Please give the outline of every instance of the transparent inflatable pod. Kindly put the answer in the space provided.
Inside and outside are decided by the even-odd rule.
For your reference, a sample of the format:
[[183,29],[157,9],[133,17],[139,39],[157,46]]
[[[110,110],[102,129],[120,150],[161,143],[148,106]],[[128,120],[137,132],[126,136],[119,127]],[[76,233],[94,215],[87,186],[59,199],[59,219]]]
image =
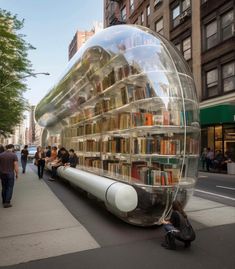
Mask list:
[[[38,105],[36,111],[36,120],[48,130],[48,137],[54,134],[60,134],[62,144],[67,148],[74,148],[79,158],[78,170],[128,185],[133,187],[137,194],[138,200],[136,208],[127,212],[123,212],[112,206],[109,202],[105,202],[108,209],[129,223],[145,226],[158,224],[160,219],[168,214],[173,200],[178,198],[184,205],[192,194],[196,182],[199,151],[199,140],[200,134],[198,101],[192,75],[186,63],[169,41],[146,28],[136,26],[120,25],[105,29],[91,38],[77,53],[64,74],[59,81]],[[67,172],[66,178],[70,180]],[[73,172],[73,181],[75,176]]]

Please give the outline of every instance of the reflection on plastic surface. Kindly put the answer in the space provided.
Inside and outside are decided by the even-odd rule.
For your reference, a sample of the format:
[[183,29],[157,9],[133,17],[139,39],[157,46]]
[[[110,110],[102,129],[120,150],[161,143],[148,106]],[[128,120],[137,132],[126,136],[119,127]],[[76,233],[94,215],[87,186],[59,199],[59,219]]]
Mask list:
[[89,39],[77,53],[70,63],[65,73],[59,81],[37,106],[35,116],[39,124],[45,127],[49,132],[49,144],[57,143],[53,138],[55,133],[60,136],[60,143],[67,148],[74,148],[79,158],[79,169],[108,178],[123,182],[134,187],[138,195],[138,207],[131,212],[125,213],[117,210],[108,204],[108,209],[118,215],[126,221],[138,225],[152,225],[157,223],[168,213],[173,199],[179,199],[184,205],[193,191],[197,176],[197,169],[200,131],[198,102],[194,82],[191,73],[187,64],[174,47],[163,37],[146,28],[138,26],[120,25],[107,28]]

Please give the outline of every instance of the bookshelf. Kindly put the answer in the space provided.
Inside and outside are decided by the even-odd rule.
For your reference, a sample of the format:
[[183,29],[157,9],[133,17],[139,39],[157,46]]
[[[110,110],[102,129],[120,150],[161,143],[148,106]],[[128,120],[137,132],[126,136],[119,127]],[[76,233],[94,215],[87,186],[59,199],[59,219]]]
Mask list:
[[[120,25],[108,28],[91,38],[84,46],[71,63],[63,78],[41,102],[36,109],[36,119],[50,131],[60,135],[62,145],[68,149],[73,148],[78,156],[79,160],[78,170],[90,173],[91,177],[98,175],[105,179],[109,179],[133,186],[138,195],[138,205],[136,209],[125,214],[114,210],[115,214],[129,222],[139,225],[151,225],[158,222],[161,217],[168,214],[172,201],[176,198],[185,204],[192,193],[197,177],[197,168],[199,153],[200,128],[199,121],[199,107],[193,78],[186,63],[173,46],[163,37],[146,28],[124,25]],[[110,211],[114,209],[105,204]],[[52,107],[48,111],[48,104]]]
[[[163,80],[173,76],[173,82],[176,77],[171,71],[158,70],[159,66],[152,66],[151,70],[140,71],[139,64],[132,62],[128,65],[126,59],[123,55],[117,55],[102,67],[89,74],[89,79],[93,89],[93,95],[86,94],[90,97],[79,106],[79,110],[69,118],[70,126],[65,129],[65,143],[67,147],[74,147],[79,157],[79,168],[112,178],[132,184],[136,184],[144,186],[150,186],[154,188],[175,186],[181,181],[182,171],[183,158],[196,161],[198,155],[199,141],[199,126],[197,109],[198,105],[196,100],[190,99],[192,95],[179,96],[176,87],[171,84],[163,84]],[[139,47],[128,48],[127,56],[132,53],[136,56],[139,52]],[[147,55],[149,49],[159,51],[159,45],[147,45]],[[185,74],[185,80],[189,80],[189,76]],[[168,164],[163,163],[167,158]],[[157,85],[157,89],[153,86]],[[183,177],[187,177],[186,173]]]

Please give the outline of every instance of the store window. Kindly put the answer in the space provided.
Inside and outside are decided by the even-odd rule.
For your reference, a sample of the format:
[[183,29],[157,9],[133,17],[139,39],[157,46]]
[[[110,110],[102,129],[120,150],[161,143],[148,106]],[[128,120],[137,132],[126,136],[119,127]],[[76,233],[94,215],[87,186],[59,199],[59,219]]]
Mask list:
[[218,94],[218,69],[216,68],[212,70],[210,70],[210,71],[206,73],[206,82],[207,96],[210,97],[214,96]]
[[155,30],[158,34],[159,33],[163,35],[163,18],[162,18],[156,22],[155,25]]
[[121,14],[122,21],[126,21],[127,17],[126,10],[126,5],[123,9],[122,7]]
[[223,15],[221,21],[221,30],[222,40],[225,40],[233,36],[234,28],[234,15],[233,10],[230,10],[230,11]]
[[207,130],[207,146],[213,150],[214,150],[214,126],[210,126],[212,127],[208,127]]
[[222,78],[223,90],[224,92],[228,92],[234,90],[235,90],[235,62],[230,62],[230,63],[223,65],[222,70]]
[[235,126],[233,125],[225,125],[224,128],[224,153],[226,158],[233,160],[231,161],[235,161]]
[[219,126],[215,126],[215,139],[214,137],[215,141],[215,152],[219,150],[222,151],[223,151],[223,140],[222,129],[222,125],[217,125]]
[[182,45],[183,49],[183,55],[186,61],[187,60],[191,59],[191,37],[189,37],[183,40],[183,47]]
[[206,26],[206,49],[210,49],[211,48],[217,44],[217,22],[216,20],[212,22],[207,25]]
[[130,0],[130,4],[129,2],[130,6],[130,12],[131,14],[134,10],[134,0]]
[[176,6],[172,11],[173,26],[173,27],[177,27],[175,26],[179,25],[180,21],[180,5]]

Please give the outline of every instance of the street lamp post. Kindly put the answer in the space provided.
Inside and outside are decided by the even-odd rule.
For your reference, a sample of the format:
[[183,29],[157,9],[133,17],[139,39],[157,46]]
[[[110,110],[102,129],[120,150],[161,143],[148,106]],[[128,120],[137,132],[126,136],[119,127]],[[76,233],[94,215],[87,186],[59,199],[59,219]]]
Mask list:
[[10,82],[2,87],[0,88],[2,89],[7,87],[13,83],[19,80],[29,77],[36,77],[38,75],[50,75],[50,73],[46,72],[36,72],[38,73],[33,73],[26,75],[22,77],[20,77],[17,79]]

